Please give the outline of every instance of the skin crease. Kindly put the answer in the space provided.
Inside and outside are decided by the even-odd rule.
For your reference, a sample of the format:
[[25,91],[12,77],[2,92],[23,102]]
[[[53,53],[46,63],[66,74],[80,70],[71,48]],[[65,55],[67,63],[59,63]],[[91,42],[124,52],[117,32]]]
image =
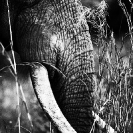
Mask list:
[[[107,17],[107,21],[111,29],[113,30],[116,37],[117,38],[119,38],[127,32],[128,32],[128,28],[126,18],[118,4],[117,0],[107,0],[108,7],[108,11],[109,15]],[[3,19],[0,19],[0,25],[4,25],[0,27],[0,42],[2,42],[6,48],[6,50],[10,50],[10,48],[9,44],[10,40],[9,38],[10,38],[8,22],[7,16],[6,12],[7,14],[7,8],[5,8],[5,15],[3,15],[3,11],[2,10],[4,9],[0,8],[0,16],[3,17],[5,22],[3,23],[1,20]],[[100,3],[100,0],[81,0],[81,1],[83,5],[88,7],[93,6],[91,7],[96,6]],[[128,1],[124,1],[125,5],[126,5],[127,9],[130,9],[130,5]],[[21,4],[18,4],[20,10],[22,8]],[[5,0],[1,0],[1,2],[6,2]],[[117,12],[117,15],[114,13]],[[11,17],[12,19],[12,14]],[[13,39],[15,40],[15,38]],[[13,42],[15,43],[15,41]],[[121,27],[123,28],[120,28]]]
[[[21,4],[25,6],[19,14],[17,18],[13,18],[13,15],[11,15],[12,22],[14,22],[13,28],[14,30],[13,34],[14,46],[15,49],[19,54],[22,60],[23,61],[27,61],[31,62],[36,61],[41,61],[43,60],[48,62],[46,63],[52,63],[53,66],[57,67],[67,75],[68,79],[58,77],[55,71],[51,72],[48,69],[49,77],[50,79],[54,78],[54,81],[50,80],[52,84],[51,86],[54,87],[53,92],[56,93],[55,97],[58,102],[61,109],[67,118],[71,122],[75,129],[81,131],[81,132],[88,131],[90,127],[89,126],[93,121],[90,120],[91,114],[91,107],[93,103],[93,98],[91,98],[91,92],[94,90],[88,90],[92,88],[93,80],[91,83],[90,80],[92,78],[91,74],[93,73],[93,57],[92,53],[93,49],[88,30],[89,30],[86,21],[82,21],[82,26],[77,29],[73,25],[72,21],[68,21],[67,26],[70,29],[66,32],[70,32],[68,35],[68,39],[71,43],[70,39],[71,35],[73,37],[72,44],[70,44],[70,49],[67,45],[70,43],[65,41],[63,34],[67,34],[63,32],[62,35],[60,29],[64,28],[62,21],[60,21],[62,16],[62,12],[57,10],[55,5],[55,10],[53,10],[52,6],[48,4],[45,5],[53,11],[46,10],[46,14],[54,13],[52,20],[53,19],[57,18],[56,22],[61,22],[59,24],[55,22],[55,28],[51,23],[53,22],[46,19],[45,25],[40,25],[42,24],[41,20],[43,16],[36,16],[36,11],[38,11],[38,6],[33,6],[35,10],[29,10],[32,8],[28,8],[27,4],[22,3],[18,6],[20,7]],[[52,52],[49,45],[49,39],[54,37],[54,39],[57,37],[58,42],[55,49]],[[75,17],[75,21],[77,21],[76,15],[66,13],[65,17],[66,21],[64,20],[66,22],[68,18]],[[17,10],[15,7],[11,9],[11,13]],[[80,122],[81,125],[85,124],[84,128],[79,128]],[[39,2],[40,10],[43,5]],[[69,9],[72,5],[67,3]],[[79,67],[75,68],[78,61]],[[60,46],[65,44],[67,47],[62,47]],[[68,50],[65,54],[64,50],[65,48]],[[79,37],[77,34],[76,30],[79,31]],[[80,104],[84,106],[79,109]],[[77,114],[80,119],[81,116],[81,121],[77,118]],[[84,123],[83,119],[88,117]],[[56,53],[59,49],[59,55]],[[65,12],[65,8],[61,9]],[[82,85],[82,89],[80,89],[80,85]],[[72,120],[75,118],[77,119],[76,121]],[[84,40],[80,42],[79,39]],[[71,107],[72,103],[75,105]],[[58,29],[58,25],[61,27]],[[51,42],[55,44],[55,41]],[[62,88],[66,88],[63,91]],[[76,11],[77,15],[79,13]],[[75,83],[76,89],[74,86]],[[45,27],[43,30],[43,26]],[[56,16],[61,15],[58,17]],[[73,108],[76,107],[77,109]],[[82,46],[84,47],[79,47]],[[62,57],[63,54],[63,59]],[[92,62],[92,67],[91,65]]]

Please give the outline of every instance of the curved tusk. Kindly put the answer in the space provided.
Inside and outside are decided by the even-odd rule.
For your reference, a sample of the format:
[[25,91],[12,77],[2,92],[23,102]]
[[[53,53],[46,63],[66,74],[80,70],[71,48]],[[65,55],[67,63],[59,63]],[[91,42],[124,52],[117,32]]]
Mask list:
[[69,123],[64,116],[61,111],[59,107],[58,106],[53,94],[48,77],[48,73],[45,67],[42,65],[38,63],[35,63],[30,66],[32,66],[31,69],[31,78],[32,82],[35,92],[37,95],[39,101],[42,107],[49,115],[57,126],[59,130],[63,133],[76,133],[76,132]]

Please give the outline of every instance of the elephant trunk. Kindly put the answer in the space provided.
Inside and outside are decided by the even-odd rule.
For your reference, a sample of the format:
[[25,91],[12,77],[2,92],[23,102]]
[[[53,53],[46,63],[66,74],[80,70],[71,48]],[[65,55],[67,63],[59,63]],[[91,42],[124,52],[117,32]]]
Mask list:
[[63,113],[67,119],[74,128],[78,133],[85,133],[89,132],[92,126],[93,120],[92,116],[93,104],[94,103],[92,93],[93,93],[94,85],[94,81],[93,76],[94,70],[93,49],[92,43],[90,38],[89,29],[83,14],[83,8],[80,2],[75,0],[69,1],[64,1],[62,0],[58,5],[54,5],[56,11],[58,15],[56,17],[56,23],[57,21],[60,28],[59,30],[61,40],[62,40],[64,46],[62,51],[62,46],[60,46],[61,52],[60,51],[61,56],[60,63],[59,67],[62,72],[66,75],[66,79],[64,85],[62,90],[61,88],[60,102],[60,106]]

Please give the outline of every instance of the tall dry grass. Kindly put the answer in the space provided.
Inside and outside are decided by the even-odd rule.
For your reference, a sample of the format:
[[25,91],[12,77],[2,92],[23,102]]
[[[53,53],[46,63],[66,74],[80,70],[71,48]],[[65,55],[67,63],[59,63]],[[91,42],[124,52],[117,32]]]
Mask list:
[[[104,121],[115,129],[115,131],[122,133],[132,133],[133,131],[133,82],[132,57],[133,43],[132,28],[131,13],[128,12],[124,3],[121,2],[121,0],[118,0],[118,3],[121,7],[127,19],[129,29],[129,33],[122,37],[121,40],[120,44],[117,44],[115,39],[114,36],[113,31],[110,31],[111,35],[108,39],[107,36],[108,26],[107,21],[103,18],[102,20],[100,19],[95,19],[96,24],[94,25],[98,32],[97,38],[97,46],[95,52],[96,73],[96,82],[97,84],[95,92],[95,110]],[[125,51],[126,43],[126,37],[127,35],[130,39],[130,52],[127,54],[123,54],[123,51]],[[129,0],[132,10],[132,7],[133,3]],[[96,16],[96,18],[99,18],[99,16]],[[106,131],[107,133],[107,128]]]

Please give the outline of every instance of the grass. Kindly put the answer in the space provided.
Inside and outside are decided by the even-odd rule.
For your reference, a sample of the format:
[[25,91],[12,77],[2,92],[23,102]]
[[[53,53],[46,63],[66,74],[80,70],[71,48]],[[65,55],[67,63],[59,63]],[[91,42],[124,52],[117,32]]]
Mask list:
[[[104,121],[115,129],[115,131],[123,133],[132,133],[133,131],[133,86],[132,81],[133,83],[132,66],[132,49],[133,45],[132,28],[131,14],[127,12],[126,6],[119,0],[118,1],[119,5],[121,6],[123,11],[126,16],[128,24],[129,30],[129,34],[127,34],[130,38],[131,49],[128,55],[123,55],[123,51],[124,51],[126,45],[124,40],[125,36],[121,38],[121,43],[119,46],[116,42],[112,30],[109,40],[107,39],[107,35],[106,33],[108,25],[107,24],[105,19],[105,21],[98,19],[98,21],[95,19],[96,24],[93,26],[98,30],[98,34],[97,38],[98,38],[95,57],[96,66],[96,77],[97,75],[96,82],[97,86],[94,95],[95,93],[95,110]],[[129,1],[132,5],[131,1]],[[98,17],[99,19],[99,16],[95,16]]]

